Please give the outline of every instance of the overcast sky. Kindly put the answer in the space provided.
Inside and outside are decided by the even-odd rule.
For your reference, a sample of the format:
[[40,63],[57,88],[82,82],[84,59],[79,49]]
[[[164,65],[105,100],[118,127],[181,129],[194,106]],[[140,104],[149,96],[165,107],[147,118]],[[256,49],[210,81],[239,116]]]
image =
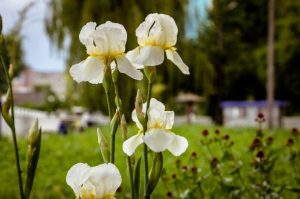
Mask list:
[[[41,71],[64,71],[64,59],[63,55],[59,54],[50,44],[44,29],[44,19],[46,11],[46,0],[35,0],[34,7],[29,11],[28,16],[25,23],[21,33],[24,39],[23,44],[25,55],[25,61],[27,65],[36,70]],[[0,7],[0,13],[3,18],[4,32],[7,33],[11,29],[18,18],[18,12],[33,0],[1,0]]]
[[[27,65],[35,70],[42,71],[64,71],[65,68],[64,63],[64,56],[61,51],[59,52],[54,48],[50,46],[49,40],[44,29],[44,20],[46,12],[47,4],[48,0],[0,0],[0,13],[3,18],[3,29],[5,34],[11,29],[18,18],[18,12],[28,4],[33,1],[35,1],[35,5],[29,12],[26,21],[22,30],[24,53],[25,51],[25,61]],[[203,15],[204,8],[210,0],[192,0],[192,6],[190,7],[199,6],[200,14]],[[193,36],[195,34],[191,33],[187,35]],[[190,26],[194,26],[192,23]]]

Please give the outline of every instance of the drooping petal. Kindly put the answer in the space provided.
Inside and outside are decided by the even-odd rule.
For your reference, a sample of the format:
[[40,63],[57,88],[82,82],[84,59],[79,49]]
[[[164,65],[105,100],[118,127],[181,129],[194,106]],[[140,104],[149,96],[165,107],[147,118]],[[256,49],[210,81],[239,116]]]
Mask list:
[[142,130],[143,128],[142,124],[140,122],[137,117],[136,111],[135,109],[132,113],[132,119],[136,124],[139,129]]
[[136,48],[132,50],[127,52],[126,55],[126,56],[131,63],[132,61],[133,66],[137,69],[143,69],[144,67],[143,65],[137,64],[133,62],[139,54],[139,47]]
[[143,74],[139,70],[135,69],[131,62],[124,56],[121,56],[116,58],[118,70],[122,73],[123,73],[133,78],[134,79],[138,80],[142,80],[143,78]]
[[110,163],[107,164],[102,164],[91,168],[89,175],[90,175],[88,181],[89,182],[95,186],[97,199],[98,198],[105,198],[103,197],[111,194],[114,194],[118,188],[121,184],[122,180],[120,173],[118,169],[114,164]]
[[187,139],[181,136],[177,135],[174,134],[174,138],[172,142],[169,146],[168,149],[174,156],[178,156],[185,152],[188,146],[188,142]]
[[76,196],[78,197],[80,194],[81,185],[85,182],[84,181],[88,179],[89,175],[90,168],[87,164],[83,163],[77,163],[70,168],[67,174],[66,179],[67,184],[72,188]]
[[166,114],[165,120],[166,118],[165,123],[166,124],[165,127],[167,129],[171,129],[174,123],[174,120],[175,116],[174,111],[165,111],[165,116]]
[[134,63],[141,65],[148,66],[154,66],[162,64],[162,63],[164,59],[164,52],[162,48],[157,46],[146,46],[140,48],[139,54],[134,61]]
[[102,83],[104,74],[104,68],[105,66],[99,59],[89,56],[87,59],[77,64],[73,65],[70,69],[70,74],[75,81],[79,83],[85,81],[95,84]]
[[142,136],[143,138],[143,134],[142,133],[138,133],[140,134],[135,135],[128,139],[123,143],[123,149],[124,153],[128,155],[129,156],[131,156],[135,151],[138,146],[143,143]]
[[125,46],[127,39],[127,33],[123,25],[119,24],[108,21],[104,24],[102,24],[97,27],[95,32],[93,34],[94,39],[96,46],[97,52],[101,54],[116,54],[125,52]]
[[81,30],[79,36],[79,40],[80,38],[81,43],[85,45],[87,49],[87,53],[90,54],[94,49],[93,38],[92,36],[95,31],[96,25],[96,23],[94,22],[89,22],[84,26],[83,26]]
[[188,67],[182,60],[178,53],[174,50],[172,50],[168,49],[167,51],[166,49],[166,54],[168,59],[172,61],[181,71],[182,73],[187,74],[191,74],[189,73],[189,69]]
[[155,152],[161,152],[165,150],[169,147],[172,142],[174,138],[174,134],[167,131],[163,129],[150,129],[150,130],[146,132],[145,136],[143,136],[143,140],[150,149]]

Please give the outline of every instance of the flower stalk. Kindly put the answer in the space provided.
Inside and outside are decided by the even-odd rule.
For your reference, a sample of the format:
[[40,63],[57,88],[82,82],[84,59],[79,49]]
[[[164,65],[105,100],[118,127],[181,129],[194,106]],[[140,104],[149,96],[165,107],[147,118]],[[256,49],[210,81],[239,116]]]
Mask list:
[[[0,54],[0,57],[4,72],[7,80],[8,86],[8,93],[10,93],[10,94],[7,99],[8,100],[10,100],[9,104],[10,104],[11,115],[8,117],[12,119],[8,121],[10,121],[8,124],[11,129],[12,133],[14,150],[15,154],[16,164],[18,180],[20,194],[20,198],[22,199],[26,199],[25,198],[23,187],[22,177],[21,173],[22,173],[21,169],[20,164],[18,149],[18,145],[16,135],[15,123],[14,108],[13,90],[12,87],[12,76],[10,76],[8,70],[7,71],[7,66],[5,62],[2,54]],[[1,36],[2,38],[2,33]]]
[[[151,96],[152,92],[152,88],[153,80],[155,76],[156,68],[154,67],[145,67],[144,71],[146,76],[148,80],[147,93],[147,98],[145,116],[145,120],[143,124],[143,132],[144,136],[147,130],[148,116],[148,111],[149,109]],[[146,143],[144,143],[144,149],[143,153],[144,159],[144,181],[145,199],[150,198],[151,194],[152,193],[147,194],[146,192],[148,185],[149,178],[148,175],[148,149]]]
[[115,156],[115,136],[118,128],[119,122],[119,113],[118,109],[117,109],[114,116],[111,121],[111,141],[110,158],[110,162],[114,164]]
[[[131,194],[131,198],[133,199],[137,198],[135,196],[135,190],[133,176],[133,172],[132,167],[131,158],[130,156],[126,156],[127,158],[127,166],[129,175],[130,185]],[[127,141],[127,123],[124,115],[122,115],[121,122],[121,126],[120,124],[121,128],[124,142],[126,139]]]
[[107,103],[109,118],[112,119],[112,110],[110,96],[110,79],[111,73],[110,66],[106,65],[105,69],[103,82],[103,86],[105,93]]

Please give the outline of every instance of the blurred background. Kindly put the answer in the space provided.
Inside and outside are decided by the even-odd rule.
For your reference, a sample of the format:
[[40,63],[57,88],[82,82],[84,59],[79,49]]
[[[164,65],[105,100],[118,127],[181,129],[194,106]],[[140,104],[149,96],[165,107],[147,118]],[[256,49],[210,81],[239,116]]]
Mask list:
[[[86,58],[85,48],[79,41],[78,35],[83,25],[90,21],[94,21],[100,24],[108,20],[123,24],[128,32],[127,52],[137,46],[135,30],[148,14],[155,12],[168,14],[174,18],[179,30],[177,48],[184,61],[190,68],[191,75],[185,76],[169,61],[159,67],[153,90],[153,96],[166,103],[167,109],[177,111],[176,123],[195,123],[205,125],[222,124],[226,126],[248,126],[255,125],[255,116],[260,112],[272,114],[273,126],[291,128],[300,124],[300,1],[290,0],[278,0],[270,7],[267,0],[168,0],[161,1],[157,0],[76,0],[1,0],[0,13],[3,18],[4,31],[6,42],[3,48],[7,62],[13,66],[15,77],[13,86],[16,104],[16,116],[19,123],[19,131],[26,130],[32,118],[38,117],[45,131],[60,131],[65,134],[64,128],[71,126],[77,130],[90,125],[108,122],[105,96],[102,86],[85,83],[78,84],[71,79],[68,72],[70,66]],[[124,110],[129,118],[133,108],[137,87],[145,93],[145,81],[137,82],[121,74],[120,87]],[[271,9],[275,14],[271,24],[274,30],[272,57],[274,72],[269,74],[273,77],[274,93],[272,97],[272,112],[268,112],[267,93],[267,82],[268,48],[268,29],[270,22],[267,16]],[[3,97],[6,92],[6,84],[1,65],[0,72],[0,93]],[[8,132],[2,120],[0,132]]]

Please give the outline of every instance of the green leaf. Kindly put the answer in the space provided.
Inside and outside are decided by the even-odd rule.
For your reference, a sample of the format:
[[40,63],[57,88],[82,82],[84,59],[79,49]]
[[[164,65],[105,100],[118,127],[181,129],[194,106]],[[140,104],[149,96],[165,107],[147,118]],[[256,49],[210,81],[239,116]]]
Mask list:
[[135,198],[139,198],[139,194],[140,182],[140,169],[141,161],[141,157],[140,157],[137,162],[134,170],[134,180],[135,194]]
[[161,152],[160,153],[156,153],[154,158],[153,165],[149,173],[149,180],[146,191],[146,195],[151,195],[151,194],[155,188],[160,178],[162,172],[163,164],[163,156]]

